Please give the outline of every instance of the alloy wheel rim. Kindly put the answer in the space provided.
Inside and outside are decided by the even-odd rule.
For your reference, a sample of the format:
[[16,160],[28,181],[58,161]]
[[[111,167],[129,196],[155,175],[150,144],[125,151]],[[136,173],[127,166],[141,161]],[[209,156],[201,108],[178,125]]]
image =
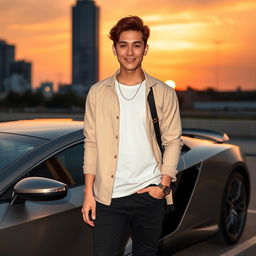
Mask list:
[[227,191],[225,213],[225,224],[226,230],[228,235],[234,239],[237,239],[240,235],[243,229],[245,221],[246,215],[246,194],[244,184],[242,180],[238,178],[236,178],[231,181]]

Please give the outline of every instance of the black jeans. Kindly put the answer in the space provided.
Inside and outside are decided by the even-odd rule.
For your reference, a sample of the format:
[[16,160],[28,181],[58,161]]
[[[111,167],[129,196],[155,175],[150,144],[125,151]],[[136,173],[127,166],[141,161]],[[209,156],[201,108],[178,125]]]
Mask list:
[[112,199],[111,205],[107,206],[97,202],[96,209],[96,217],[94,231],[93,256],[118,256],[123,255],[123,245],[127,229],[129,229],[132,241],[132,246],[133,256],[157,256],[157,251],[158,241],[160,237],[162,229],[162,225],[164,217],[164,209],[165,199],[157,199],[146,193],[140,194],[136,193],[129,196]]

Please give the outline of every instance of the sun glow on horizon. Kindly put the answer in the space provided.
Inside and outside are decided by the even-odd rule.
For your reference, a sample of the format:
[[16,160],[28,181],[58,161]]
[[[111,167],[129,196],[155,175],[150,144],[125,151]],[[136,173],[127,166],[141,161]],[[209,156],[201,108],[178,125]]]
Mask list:
[[166,84],[174,89],[176,88],[176,83],[172,80],[166,80],[165,82]]

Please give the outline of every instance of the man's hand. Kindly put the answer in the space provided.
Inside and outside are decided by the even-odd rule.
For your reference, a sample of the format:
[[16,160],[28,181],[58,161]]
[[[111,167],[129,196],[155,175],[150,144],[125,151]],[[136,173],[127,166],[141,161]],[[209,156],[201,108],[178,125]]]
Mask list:
[[164,196],[162,189],[157,186],[150,186],[148,187],[147,187],[137,191],[138,194],[139,192],[139,194],[147,192],[148,193],[153,197],[157,199],[161,199],[165,197]]
[[84,196],[84,200],[82,210],[83,218],[86,223],[91,226],[94,227],[94,221],[96,218],[96,201],[92,193],[93,192],[85,192]]

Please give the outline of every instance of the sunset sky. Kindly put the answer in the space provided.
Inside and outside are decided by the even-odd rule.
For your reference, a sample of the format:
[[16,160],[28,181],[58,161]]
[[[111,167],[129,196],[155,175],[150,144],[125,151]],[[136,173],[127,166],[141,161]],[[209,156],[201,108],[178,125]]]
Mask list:
[[[119,18],[129,15],[139,15],[151,29],[151,33],[149,41],[149,54],[145,57],[143,67],[147,72],[162,80],[175,80],[178,89],[186,89],[188,85],[196,89],[204,89],[208,87],[212,87],[218,90],[235,90],[239,85],[244,89],[252,90],[256,88],[256,1],[238,0],[133,0],[126,1],[105,0],[96,0],[96,4],[100,7],[100,79],[110,76],[118,67],[116,60],[111,51],[111,42],[108,38],[108,32]],[[16,44],[16,59],[25,59],[33,62],[33,87],[38,87],[41,81],[49,80],[56,82],[69,83],[71,79],[71,6],[75,4],[76,0],[61,0],[57,1],[47,0],[42,1],[32,0],[14,0],[10,1],[0,0],[0,39],[6,40],[9,44]],[[217,63],[219,68],[219,86],[217,86],[216,69]],[[219,58],[217,62],[217,54],[219,54]]]

